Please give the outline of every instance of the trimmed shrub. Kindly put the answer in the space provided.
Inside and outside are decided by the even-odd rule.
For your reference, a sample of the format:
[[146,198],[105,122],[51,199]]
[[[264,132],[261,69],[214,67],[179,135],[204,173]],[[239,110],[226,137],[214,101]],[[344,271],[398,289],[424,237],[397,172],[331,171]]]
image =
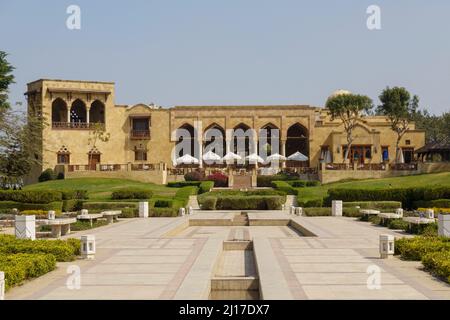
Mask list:
[[319,207],[317,208],[311,207],[307,208],[304,208],[304,215],[307,216],[311,217],[318,216],[331,216],[331,208],[327,207]]
[[121,209],[122,212],[122,214],[118,216],[120,217],[118,218],[134,218],[138,216],[138,209],[130,208],[125,208]]
[[418,208],[450,208],[450,199],[436,199],[438,200],[423,201],[425,200],[418,201],[414,201],[413,204],[413,208],[417,209]]
[[343,208],[343,216],[357,218],[361,218],[362,216],[362,215],[359,211],[359,209],[353,208]]
[[83,205],[83,209],[87,209],[93,213],[102,211],[107,210],[121,210],[129,208],[138,210],[138,203],[136,202],[84,202]]
[[178,190],[177,191],[174,198],[181,201],[183,203],[182,206],[185,206],[187,203],[190,195],[196,195],[198,192],[199,188],[195,186],[187,186],[182,188],[181,188]]
[[40,182],[43,182],[53,180],[57,177],[56,176],[53,170],[49,168],[42,172],[38,178],[39,183]]
[[101,220],[93,221],[92,226],[91,225],[89,221],[81,221],[79,220],[72,224],[71,225],[71,230],[76,231],[82,231],[91,229],[107,225],[108,224],[106,220]]
[[400,255],[402,259],[409,260],[419,261],[426,255],[430,253],[446,251],[450,251],[450,243],[449,239],[434,237],[428,237],[418,236],[413,238],[407,238],[397,239],[395,243],[395,254]]
[[64,180],[65,178],[65,174],[63,172],[59,172],[57,175],[56,179],[59,180]]
[[200,184],[199,189],[199,194],[205,193],[211,191],[212,188],[214,187],[215,183],[214,181],[204,181]]
[[290,176],[281,174],[280,175],[264,176],[258,176],[257,179],[257,186],[260,187],[272,187],[272,184],[270,184],[274,181],[283,181],[294,180],[298,180],[298,177],[294,176]]
[[70,200],[64,200],[62,203],[62,210],[65,212],[71,212],[80,211],[82,208],[83,210],[83,201],[76,199],[72,199]]
[[185,181],[196,181],[196,182],[204,180],[205,176],[203,172],[197,171],[193,171],[185,174],[184,177]]
[[172,206],[172,202],[168,200],[156,200],[154,204],[154,207],[157,208],[168,208]]
[[62,191],[62,200],[71,200],[76,199],[81,200],[88,199],[88,191],[86,190],[65,190],[67,191]]
[[400,208],[402,207],[402,203],[398,201],[359,201],[357,202],[344,202],[343,205],[344,208],[349,207],[354,207],[359,206],[361,210],[362,209],[395,209]]
[[201,183],[201,181],[178,181],[174,182],[171,182],[167,183],[167,187],[180,188],[188,186],[194,186],[199,187]]
[[208,176],[207,177],[206,179],[214,182],[214,187],[228,187],[228,176],[220,172],[216,172]]
[[217,198],[216,207],[217,210],[274,210],[281,209],[281,207],[284,202],[283,196],[224,196]]
[[164,208],[152,207],[150,208],[149,209],[149,216],[154,217],[174,217],[178,216],[178,209],[174,208]]
[[293,180],[288,182],[291,186],[295,188],[299,188],[306,187],[307,183],[307,181],[301,180]]
[[322,207],[323,205],[323,199],[315,199],[304,201],[302,201],[298,199],[298,205],[301,207],[307,208],[308,207]]
[[306,181],[306,187],[314,187],[319,186],[321,185],[320,181],[314,180],[312,181]]
[[200,203],[201,207],[202,210],[216,210],[217,198],[215,197],[205,197],[205,199],[204,197]]
[[437,276],[445,279],[450,284],[450,251],[441,251],[439,252],[435,252],[424,255],[421,260],[425,268],[432,273]]
[[50,254],[25,254],[22,253],[18,254],[0,254],[0,270],[5,271],[5,290],[7,290],[14,286],[22,284],[25,280],[38,277],[51,271],[56,268],[56,260],[54,255]]
[[407,230],[409,225],[408,222],[405,221],[401,219],[389,219],[388,225],[386,226],[390,229],[397,230],[402,230],[406,231]]
[[150,199],[152,197],[153,193],[153,192],[148,190],[132,189],[120,189],[122,190],[117,190],[113,192],[111,198],[114,200],[135,199],[140,200],[146,199]]
[[272,184],[272,187],[278,190],[285,192],[286,194],[293,195],[297,195],[297,190],[296,190],[288,183],[284,181],[272,181],[271,186]]

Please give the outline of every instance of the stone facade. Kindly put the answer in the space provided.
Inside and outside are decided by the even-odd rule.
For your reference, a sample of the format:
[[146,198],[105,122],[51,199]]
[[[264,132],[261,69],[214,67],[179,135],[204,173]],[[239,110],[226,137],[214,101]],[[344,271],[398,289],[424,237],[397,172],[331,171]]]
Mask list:
[[[257,132],[263,128],[279,129],[279,153],[288,156],[297,150],[309,157],[309,161],[301,166],[318,169],[320,162],[342,163],[346,140],[342,124],[337,120],[332,120],[324,108],[302,105],[244,106],[177,106],[170,108],[161,108],[150,105],[140,104],[131,106],[115,104],[115,87],[113,82],[99,82],[56,80],[47,80],[41,79],[28,84],[27,94],[29,111],[42,112],[47,124],[43,130],[42,158],[43,166],[36,169],[33,179],[45,168],[65,168],[66,173],[81,172],[97,169],[97,176],[108,176],[112,172],[138,171],[149,168],[154,171],[163,171],[174,166],[172,153],[178,139],[173,131],[182,128],[194,128],[199,132],[198,145],[205,146],[204,135],[209,128],[218,128],[224,132],[228,150],[232,142],[231,131],[239,127],[253,129]],[[363,164],[393,163],[395,156],[395,134],[390,128],[388,120],[384,117],[372,116],[363,119],[354,130],[355,139],[351,162]],[[425,141],[424,131],[414,129],[414,124],[411,129],[403,138],[399,146],[403,148],[407,162],[415,149],[422,147]],[[110,135],[110,142],[98,142],[95,147],[88,142],[94,128],[94,123],[102,125]],[[167,180],[158,174],[160,183]]]

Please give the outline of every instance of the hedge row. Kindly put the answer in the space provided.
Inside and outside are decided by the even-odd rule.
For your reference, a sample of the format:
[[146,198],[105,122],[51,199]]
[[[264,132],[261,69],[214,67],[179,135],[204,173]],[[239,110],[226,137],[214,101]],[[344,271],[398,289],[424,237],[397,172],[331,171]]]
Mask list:
[[56,260],[54,255],[50,254],[19,254],[0,254],[0,268],[5,274],[5,291],[14,286],[22,284],[25,280],[41,276],[55,269],[56,267]]
[[298,199],[301,197],[297,197],[298,206],[305,208],[314,207],[322,207],[323,205],[323,199],[314,199],[305,201]]
[[292,186],[292,187],[297,188],[310,187],[319,186],[321,182],[317,181],[313,181],[297,180],[290,180],[286,182]]
[[425,268],[427,270],[437,276],[445,279],[450,284],[450,251],[442,251],[430,253],[424,256],[421,261]]
[[166,186],[176,188],[180,188],[188,186],[192,186],[199,187],[202,182],[203,181],[178,181],[174,182],[170,182],[166,184],[168,185]]
[[407,208],[412,208],[414,201],[423,200],[433,200],[450,198],[450,187],[436,187],[432,188],[413,188],[379,189],[345,189],[341,188],[337,189],[328,189],[328,196],[325,201],[328,205],[332,200],[341,200],[345,202],[360,201],[397,201],[402,202],[402,207]]
[[[307,208],[303,208],[304,214],[306,216],[314,217],[315,216],[331,216],[331,211],[332,211],[330,207],[305,207]],[[360,217],[361,215],[358,209],[354,208],[343,208],[343,216],[350,217]]]
[[420,261],[426,255],[430,253],[439,252],[450,251],[450,238],[434,237],[428,237],[418,236],[413,238],[403,238],[395,240],[395,254],[400,255],[402,259],[409,260]]
[[354,207],[358,206],[362,209],[395,209],[400,208],[402,207],[402,203],[398,201],[359,201],[355,202],[345,202],[343,203],[343,207]]
[[414,201],[413,203],[413,207],[414,209],[421,208],[450,208],[450,199],[438,199],[436,200],[432,200],[424,201],[426,200]]
[[79,256],[80,244],[80,240],[71,238],[66,240],[39,240],[17,239],[11,235],[0,235],[0,254],[4,255],[21,253],[36,254],[51,254],[55,257],[56,261],[73,261],[78,254]]
[[52,202],[56,202],[64,200],[81,199],[87,199],[87,191],[85,190],[54,191],[50,190],[36,190],[32,191],[22,190],[0,190],[0,201],[10,201],[24,203],[43,204],[47,204]]
[[112,193],[111,198],[114,200],[126,200],[131,199],[142,200],[149,199],[152,197],[153,193],[152,191],[139,189],[133,189],[127,188],[129,189],[123,189],[117,190]]
[[293,195],[297,195],[297,190],[294,189],[290,184],[285,181],[272,181],[271,186],[276,189],[285,192],[286,194]]
[[49,211],[47,210],[62,211],[63,209],[63,202],[61,201],[53,202],[45,204],[31,203],[24,203],[9,201],[1,201],[0,204],[0,212],[10,212],[12,208],[13,209],[15,208],[19,210],[19,211],[30,210],[44,210]]
[[210,192],[214,186],[214,181],[202,181],[199,186],[199,189],[198,193],[201,194],[208,192]]
[[282,205],[286,200],[281,196],[228,196],[214,197],[210,196],[203,199],[202,204],[202,209],[207,210],[280,210]]
[[298,180],[297,177],[293,176],[281,175],[272,175],[270,176],[257,176],[257,186],[260,187],[272,187],[272,182],[275,181],[283,181],[294,180]]

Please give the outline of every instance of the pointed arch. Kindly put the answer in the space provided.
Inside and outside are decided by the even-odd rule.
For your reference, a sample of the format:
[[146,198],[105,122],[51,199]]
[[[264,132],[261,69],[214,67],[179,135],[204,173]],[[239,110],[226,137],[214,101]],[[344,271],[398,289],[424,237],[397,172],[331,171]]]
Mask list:
[[82,100],[78,99],[77,99],[72,103],[70,111],[70,122],[73,123],[86,123],[87,121],[87,109],[85,104]]
[[300,152],[309,158],[309,132],[307,128],[297,122],[289,127],[287,131],[286,147],[285,148],[287,157],[298,151]]
[[233,147],[232,152],[233,152],[239,155],[243,158],[247,156],[252,152],[251,143],[253,143],[253,136],[252,138],[253,133],[250,127],[244,123],[240,123],[233,128]]
[[195,153],[196,148],[195,145],[196,143],[194,126],[188,123],[185,123],[179,127],[176,131],[176,140],[177,140],[176,144],[175,159],[182,156],[188,154],[196,158]]
[[89,112],[89,119],[90,123],[100,123],[104,124],[105,122],[105,105],[99,100],[95,100],[91,105]]
[[204,148],[205,152],[207,151],[211,151],[217,154],[222,157],[225,155],[226,145],[226,136],[225,129],[217,123],[211,123],[204,131]]
[[52,123],[63,122],[67,122],[68,118],[67,113],[68,115],[68,110],[66,102],[62,99],[60,98],[56,98],[52,103]]
[[270,122],[261,127],[259,134],[259,140],[260,154],[263,158],[271,155],[277,153],[281,154],[280,147],[281,143],[280,138],[280,129],[275,125]]

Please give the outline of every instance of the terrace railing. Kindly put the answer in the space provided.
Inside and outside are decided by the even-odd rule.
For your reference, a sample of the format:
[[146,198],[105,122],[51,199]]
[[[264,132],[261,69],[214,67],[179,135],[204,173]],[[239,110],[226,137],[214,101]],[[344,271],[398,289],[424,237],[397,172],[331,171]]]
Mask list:
[[[94,127],[100,125],[97,123],[77,122],[52,122],[52,128],[54,129],[73,130],[85,130],[94,129]],[[102,125],[104,128],[104,124],[99,124]]]
[[404,171],[417,171],[418,169],[418,164],[416,163],[396,163],[398,164],[393,164],[390,166],[391,170]]
[[131,133],[131,138],[134,139],[150,139],[150,130],[132,130]]

